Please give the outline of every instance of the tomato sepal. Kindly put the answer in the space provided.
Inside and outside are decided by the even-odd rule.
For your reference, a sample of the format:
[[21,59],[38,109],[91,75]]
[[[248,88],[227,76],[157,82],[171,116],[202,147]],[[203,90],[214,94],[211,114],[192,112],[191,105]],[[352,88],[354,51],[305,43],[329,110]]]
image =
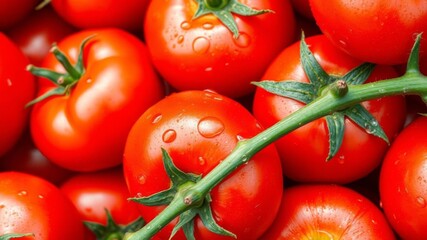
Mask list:
[[239,30],[237,25],[232,14],[233,13],[244,16],[253,16],[273,12],[272,10],[266,9],[257,10],[250,7],[235,0],[196,0],[198,7],[192,19],[194,19],[207,14],[213,14],[233,33],[233,37],[237,39],[239,36]]
[[8,233],[0,236],[0,240],[8,240],[17,238],[26,237],[30,237],[35,235],[32,233]]
[[174,201],[184,201],[187,210],[180,214],[178,223],[174,227],[171,234],[171,238],[182,228],[187,240],[195,240],[194,233],[194,217],[199,216],[207,229],[217,234],[235,237],[237,236],[218,225],[214,219],[210,206],[211,198],[209,193],[204,196],[197,191],[191,188],[196,183],[202,178],[201,175],[198,175],[181,171],[172,161],[171,157],[167,151],[162,148],[162,159],[167,174],[171,181],[171,187],[168,189],[146,197],[138,197],[130,198],[132,201],[149,206],[168,205]]
[[[375,65],[370,63],[365,63],[358,66],[351,70],[341,77],[328,74],[320,65],[309,48],[305,41],[304,33],[302,33],[300,44],[300,56],[302,65],[305,73],[310,83],[299,82],[292,80],[275,81],[267,80],[252,83],[271,93],[284,97],[290,98],[303,103],[308,104],[330,91],[334,97],[339,98],[345,97],[348,91],[348,85],[359,85],[364,83],[373,71]],[[359,103],[354,105],[347,106],[341,110],[325,116],[329,137],[329,151],[326,160],[328,161],[336,155],[343,141],[345,128],[345,117],[347,117],[367,132],[382,139],[389,145],[389,141],[384,131],[375,118]]]
[[115,222],[110,212],[106,208],[105,211],[107,217],[107,221],[106,225],[101,224],[96,222],[86,221],[83,222],[88,229],[96,235],[96,239],[100,239],[111,240],[122,239],[125,234],[130,232],[134,232],[141,228],[145,223],[141,216],[133,221],[126,225],[120,225]]

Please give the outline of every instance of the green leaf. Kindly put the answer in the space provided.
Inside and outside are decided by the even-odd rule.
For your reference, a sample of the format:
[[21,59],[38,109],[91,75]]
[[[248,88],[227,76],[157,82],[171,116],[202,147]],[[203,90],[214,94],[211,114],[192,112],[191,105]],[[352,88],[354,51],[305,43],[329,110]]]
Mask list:
[[204,203],[201,208],[198,209],[198,213],[204,225],[212,232],[222,235],[226,236],[230,236],[237,239],[236,235],[218,225],[214,218],[210,205],[210,201],[205,200]]
[[43,101],[43,100],[48,98],[52,96],[59,95],[63,95],[67,92],[67,88],[60,86],[57,87],[52,89],[48,91],[42,95],[31,101],[26,104],[25,107],[29,107],[33,105],[38,102]]
[[19,238],[29,236],[34,236],[34,234],[32,233],[8,233],[0,236],[0,240],[8,240],[16,238]]
[[407,70],[406,68],[407,73],[415,73],[419,74],[420,70],[419,69],[419,58],[420,44],[422,36],[422,33],[418,33],[420,34],[417,34],[415,42],[411,50],[411,51],[407,64]]
[[253,16],[266,13],[273,12],[267,9],[259,10],[253,9],[248,6],[241,3],[237,0],[195,0],[198,4],[198,8],[194,14],[193,18],[197,18],[204,15],[208,14],[212,14],[216,16],[233,34],[233,38],[238,38],[239,34],[239,30],[232,13],[244,16]]
[[290,80],[288,81],[286,80],[278,82],[279,81],[273,81],[266,80],[259,82],[253,82],[253,84],[264,89],[269,92],[277,95],[294,99],[303,103],[307,104],[314,100],[317,96],[317,90],[313,84],[304,83]]
[[388,138],[382,128],[379,124],[377,120],[373,117],[371,113],[364,108],[361,104],[358,104],[345,110],[345,115],[347,116],[354,122],[362,128],[366,130],[366,132],[375,136],[379,137],[384,140],[387,144],[390,144]]
[[326,160],[330,160],[333,156],[335,156],[339,149],[342,143],[344,135],[345,120],[344,116],[345,115],[340,112],[336,112],[332,114],[325,117],[326,119],[329,135],[329,152]]
[[191,209],[187,211],[181,214],[180,214],[178,223],[175,225],[171,234],[170,239],[177,233],[180,228],[182,228],[186,237],[187,240],[195,240],[194,233],[194,218],[197,214],[197,212],[192,209]]
[[141,228],[145,223],[143,219],[140,217],[126,225],[120,225],[116,223],[112,217],[110,212],[106,208],[105,210],[107,218],[107,221],[106,225],[101,224],[96,222],[86,221],[83,222],[88,229],[95,234],[97,240],[121,239],[122,239],[125,234],[130,232],[134,232]]
[[364,63],[353,69],[347,73],[341,78],[346,81],[348,85],[357,85],[362,84],[368,79],[372,72],[375,67],[375,64],[369,63]]

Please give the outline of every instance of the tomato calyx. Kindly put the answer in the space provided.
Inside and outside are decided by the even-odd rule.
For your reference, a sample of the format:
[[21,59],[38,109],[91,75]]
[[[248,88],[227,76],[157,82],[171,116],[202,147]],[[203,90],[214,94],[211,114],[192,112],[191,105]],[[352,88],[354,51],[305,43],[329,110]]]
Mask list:
[[[303,34],[300,43],[300,51],[301,63],[306,74],[309,80],[309,83],[300,82],[292,80],[278,81],[265,80],[258,82],[254,82],[255,85],[271,93],[296,100],[306,104],[310,103],[329,92],[331,92],[334,97],[339,98],[345,97],[348,91],[348,85],[359,85],[364,83],[370,75],[376,65],[369,63],[365,63],[358,66],[348,72],[343,76],[339,76],[329,75],[320,65],[308,47],[304,39]],[[376,119],[360,103],[332,113],[325,117],[329,134],[329,149],[327,161],[333,158],[338,151],[342,143],[344,135],[345,116],[351,120],[369,133],[382,139],[389,145],[388,138]]]
[[36,67],[31,64],[27,66],[27,70],[31,72],[34,76],[43,77],[47,79],[56,85],[56,87],[45,93],[33,100],[26,104],[26,108],[51,96],[58,95],[64,95],[69,94],[73,86],[77,84],[82,75],[84,74],[85,70],[83,62],[83,52],[84,48],[87,43],[93,36],[90,36],[82,41],[80,46],[79,53],[76,64],[73,66],[69,60],[61,50],[54,43],[51,51],[64,68],[66,72],[64,73],[60,73],[44,68]]
[[192,188],[202,177],[191,173],[186,173],[182,171],[175,166],[166,150],[162,149],[163,162],[166,172],[171,180],[171,187],[165,190],[146,197],[140,197],[130,198],[135,202],[149,206],[169,205],[170,204],[178,199],[182,200],[186,208],[179,216],[179,221],[174,227],[171,234],[171,238],[182,228],[187,240],[195,240],[194,233],[194,217],[199,216],[207,229],[217,234],[228,236],[236,237],[235,235],[217,224],[212,213],[210,206],[211,198],[209,193],[205,195]]
[[28,237],[34,237],[34,234],[32,233],[8,233],[0,236],[0,240],[8,240],[17,238]]
[[253,16],[273,12],[272,10],[266,9],[257,10],[250,7],[241,3],[237,0],[194,0],[198,3],[198,7],[193,17],[193,18],[197,18],[204,15],[209,14],[213,14],[233,33],[233,37],[237,39],[239,36],[239,30],[232,13],[244,16]]
[[84,225],[96,235],[96,239],[115,240],[119,240],[123,239],[124,235],[127,233],[136,231],[142,227],[145,223],[141,216],[135,220],[126,225],[120,225],[116,223],[112,217],[110,212],[106,208],[105,210],[107,218],[107,222],[105,226],[99,223],[88,221],[84,221]]

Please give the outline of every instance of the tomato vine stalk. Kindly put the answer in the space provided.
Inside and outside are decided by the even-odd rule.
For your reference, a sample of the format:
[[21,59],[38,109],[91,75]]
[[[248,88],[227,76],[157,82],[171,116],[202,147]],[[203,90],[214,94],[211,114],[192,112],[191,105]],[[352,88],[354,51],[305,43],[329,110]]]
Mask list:
[[200,206],[200,199],[204,199],[214,187],[241,165],[249,161],[253,155],[268,145],[272,143],[284,135],[314,120],[342,110],[364,101],[394,95],[419,95],[427,103],[427,77],[422,74],[419,70],[419,48],[421,33],[417,37],[407,64],[406,73],[400,77],[357,85],[345,84],[340,79],[331,83],[325,92],[320,96],[305,106],[252,138],[239,141],[237,145],[230,155],[221,162],[210,172],[198,181],[178,190],[175,196],[168,206],[154,219],[142,228],[135,232],[126,234],[124,239],[129,240],[148,240],[172,220],[184,212]]

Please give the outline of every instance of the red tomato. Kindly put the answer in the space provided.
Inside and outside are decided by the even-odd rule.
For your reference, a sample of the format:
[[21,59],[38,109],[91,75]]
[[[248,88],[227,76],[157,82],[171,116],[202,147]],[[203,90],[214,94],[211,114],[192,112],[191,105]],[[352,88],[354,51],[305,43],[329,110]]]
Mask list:
[[[324,34],[337,46],[351,55],[364,61],[369,62],[385,64],[399,64],[407,61],[417,33],[427,32],[427,1],[412,0],[408,1],[368,0],[357,0],[353,1],[337,0],[324,1],[322,0],[310,0],[312,12],[317,23]],[[427,45],[423,39],[421,45],[423,56],[427,51]]]
[[58,185],[71,176],[73,172],[66,169],[60,167],[54,164],[44,156],[40,152],[34,145],[34,144],[29,133],[25,132],[24,134],[12,150],[2,157],[0,157],[0,171],[16,171],[23,172],[38,176],[43,178],[57,185]]
[[427,131],[427,118],[423,116],[418,118],[408,125],[398,136],[388,152],[383,162],[380,174],[380,196],[383,209],[390,223],[399,235],[404,239],[422,239],[427,233],[427,160],[425,156],[427,155],[427,140],[424,133]]
[[144,35],[155,66],[166,81],[179,91],[184,90],[196,89],[200,90],[211,89],[221,94],[235,98],[251,93],[255,88],[249,82],[259,80],[270,62],[282,49],[293,42],[296,30],[294,16],[289,0],[264,0],[260,1],[246,0],[240,2],[256,9],[271,9],[275,13],[267,13],[255,16],[244,17],[239,15],[233,15],[240,33],[239,38],[234,38],[232,33],[218,18],[211,14],[204,15],[198,18],[193,18],[198,5],[194,0],[152,0],[149,6],[144,27]]
[[83,225],[76,209],[66,196],[54,185],[43,179],[29,174],[14,172],[0,172],[0,235],[7,233],[33,233],[36,240],[52,240],[57,239],[70,240],[83,239]]
[[268,240],[303,239],[348,239],[350,240],[395,239],[394,233],[380,209],[362,195],[348,188],[337,185],[298,185],[284,190],[281,207],[278,214],[277,218],[261,239]]
[[[109,28],[110,29],[95,29],[74,33],[58,43],[58,47],[75,63],[81,42],[89,36],[93,36],[85,46],[83,55],[85,71],[69,94],[53,96],[35,104],[31,116],[31,131],[35,144],[46,157],[58,165],[68,169],[79,171],[92,171],[120,165],[127,135],[132,125],[141,114],[150,106],[163,97],[163,86],[153,69],[145,46],[141,41],[132,35],[122,30]],[[61,72],[65,71],[62,66],[51,53],[45,60],[43,67]],[[56,86],[47,80],[41,77],[39,95],[51,90]]]
[[0,30],[2,31],[12,27],[17,23],[22,20],[26,17],[31,14],[31,13],[39,2],[39,0],[18,0],[20,1],[12,0],[0,0]]
[[68,22],[73,25],[79,28],[84,28],[115,27],[130,30],[139,30],[143,23],[145,12],[150,0],[126,0],[125,2],[119,1],[97,1],[75,0],[52,0],[51,3],[56,12]]
[[[105,209],[110,212],[115,223],[125,225],[137,219],[140,215],[137,206],[137,204],[128,200],[130,196],[123,176],[122,169],[114,169],[89,173],[81,173],[73,176],[63,183],[60,188],[63,193],[71,200],[76,207],[84,221],[96,222],[106,226],[107,220]],[[95,239],[95,235],[87,229],[85,239]]]
[[[336,155],[326,162],[329,150],[329,137],[325,118],[320,118],[297,129],[275,142],[282,160],[285,175],[294,180],[306,182],[324,182],[347,183],[365,176],[379,165],[388,147],[387,143],[378,137],[370,134],[346,117],[345,124],[345,131],[342,145]],[[306,105],[302,102],[272,94],[260,88],[255,93],[253,108],[254,116],[265,126],[270,126]],[[341,76],[362,63],[338,50],[322,35],[317,35],[306,39],[307,44],[317,60],[327,73],[337,76]],[[402,128],[405,116],[405,102],[403,97],[390,97],[364,102],[363,105],[377,120],[390,141],[398,132]],[[299,53],[300,47],[298,42],[283,51],[270,66],[263,78],[276,81],[293,80],[301,82],[308,82],[300,61]],[[386,66],[377,66],[367,81],[374,81],[398,76],[393,68]]]
[[[132,196],[147,196],[169,188],[171,180],[167,176],[163,165],[161,148],[165,149],[170,155],[175,165],[184,172],[205,175],[210,171],[222,160],[229,155],[240,139],[249,138],[260,132],[261,128],[253,116],[239,103],[219,94],[209,91],[194,91],[176,93],[165,98],[147,110],[135,124],[128,137],[125,150],[123,163],[126,180]],[[211,207],[215,219],[220,226],[237,235],[237,239],[257,239],[272,222],[279,206],[283,186],[280,161],[274,146],[270,145],[255,155],[248,163],[243,165],[220,183],[211,192],[212,201]],[[195,239],[232,239],[234,238],[215,234],[206,229],[199,218],[195,218]],[[146,221],[151,221],[165,206],[152,207],[140,205],[141,214]],[[178,221],[174,221],[156,235],[153,239],[167,239],[171,232],[173,225]],[[181,229],[173,239],[185,239]]]
[[19,139],[27,125],[29,110],[25,108],[25,105],[34,98],[36,87],[36,83],[33,76],[25,69],[29,62],[22,52],[8,37],[2,33],[0,33],[0,117],[0,156],[4,155],[9,150],[14,146]]
[[43,60],[46,56],[51,48],[53,43],[61,40],[61,39],[75,31],[75,29],[61,18],[57,14],[49,5],[39,10],[34,12],[23,21],[22,21],[7,32],[7,35],[20,47],[23,52],[29,59],[31,63],[37,66],[41,65]]

